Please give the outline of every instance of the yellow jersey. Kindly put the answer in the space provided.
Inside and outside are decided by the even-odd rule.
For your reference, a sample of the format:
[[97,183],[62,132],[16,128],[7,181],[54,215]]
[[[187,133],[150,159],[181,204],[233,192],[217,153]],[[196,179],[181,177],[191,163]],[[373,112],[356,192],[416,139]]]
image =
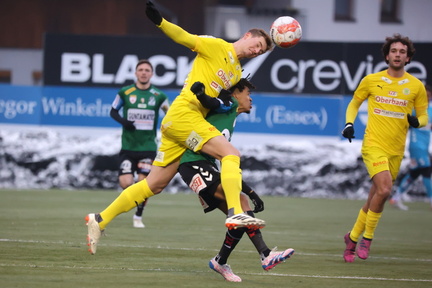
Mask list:
[[205,93],[212,97],[217,97],[222,89],[228,89],[240,80],[242,73],[242,67],[232,44],[222,39],[209,36],[200,36],[189,33],[178,26],[163,19],[159,28],[169,37],[174,41],[188,48],[197,53],[197,55],[193,62],[191,70],[186,78],[185,83],[180,93],[173,102],[170,111],[179,109],[197,110],[205,117],[209,110],[205,109],[190,90],[190,86],[197,81],[201,82],[206,86]]
[[406,72],[403,77],[397,78],[391,77],[385,70],[380,72],[368,75],[364,77],[354,93],[353,99],[348,108],[346,114],[346,122],[354,123],[360,105],[364,100],[368,99],[368,118],[363,143],[363,147],[379,147],[390,154],[396,155],[404,153],[407,133],[409,126],[407,119],[407,114],[411,114],[414,108],[421,127],[427,124],[427,113],[428,101],[426,91],[423,83],[413,76]]

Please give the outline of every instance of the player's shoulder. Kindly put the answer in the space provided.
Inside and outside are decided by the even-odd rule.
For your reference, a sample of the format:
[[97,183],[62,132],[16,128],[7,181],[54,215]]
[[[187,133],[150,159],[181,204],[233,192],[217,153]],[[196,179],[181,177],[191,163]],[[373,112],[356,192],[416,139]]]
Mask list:
[[129,95],[129,94],[133,92],[137,89],[135,85],[136,84],[132,84],[130,85],[124,86],[119,90],[119,94]]
[[200,45],[204,45],[219,46],[223,46],[231,44],[231,43],[228,42],[221,38],[219,38],[209,35],[198,35],[198,41],[201,42]]
[[421,80],[414,76],[408,72],[405,72],[404,77],[405,78],[409,79],[409,81],[411,81],[417,85],[419,85],[424,86],[424,85]]
[[165,93],[160,89],[153,85],[151,85],[148,91],[155,96],[167,97]]

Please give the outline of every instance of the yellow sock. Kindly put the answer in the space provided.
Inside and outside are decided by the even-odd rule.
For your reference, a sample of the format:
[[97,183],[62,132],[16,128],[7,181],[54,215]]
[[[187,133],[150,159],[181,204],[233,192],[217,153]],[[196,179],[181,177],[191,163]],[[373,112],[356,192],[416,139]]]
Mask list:
[[369,239],[373,239],[374,235],[374,231],[375,231],[379,221],[382,215],[382,212],[378,213],[368,210],[366,221],[366,225],[365,230],[363,237]]
[[98,224],[102,230],[117,216],[122,213],[127,212],[136,207],[140,203],[141,203],[146,199],[154,195],[154,194],[150,189],[147,183],[146,179],[143,180],[132,185],[125,189],[107,208],[100,213],[101,217],[104,220]]
[[233,155],[229,155],[222,158],[221,163],[221,183],[224,191],[228,209],[228,211],[232,210],[234,214],[238,214],[243,213],[240,201],[240,195],[242,178],[241,174],[240,163],[240,157]]
[[357,219],[351,231],[350,232],[350,237],[352,241],[357,242],[358,242],[358,238],[362,235],[365,230],[366,221],[367,217],[367,213],[362,210],[364,209],[360,209]]

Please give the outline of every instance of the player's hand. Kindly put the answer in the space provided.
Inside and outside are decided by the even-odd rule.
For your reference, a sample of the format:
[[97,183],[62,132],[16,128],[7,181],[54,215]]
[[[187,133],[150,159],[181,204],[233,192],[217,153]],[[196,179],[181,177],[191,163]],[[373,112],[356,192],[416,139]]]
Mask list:
[[202,83],[198,81],[194,83],[193,84],[190,89],[197,97],[199,97],[205,94],[205,85]]
[[218,98],[222,100],[223,104],[226,106],[231,106],[232,104],[231,99],[232,101],[232,95],[230,91],[223,89],[219,92]]
[[123,126],[126,130],[131,131],[135,131],[136,129],[135,124],[134,126],[134,121],[132,121],[126,120],[125,122],[124,120]]
[[264,210],[264,203],[261,198],[260,198],[256,192],[252,191],[248,194],[248,195],[254,205],[254,209],[253,212],[256,213],[260,212]]
[[417,117],[409,114],[407,114],[407,118],[408,122],[410,125],[411,126],[415,128],[418,128],[420,124]]
[[232,98],[231,92],[227,90],[223,89],[222,89],[216,99],[220,102],[220,106],[215,110],[217,113],[224,113],[230,111],[232,107],[231,96]]
[[158,26],[160,25],[162,21],[162,17],[160,13],[151,1],[147,1],[146,6],[146,11],[145,11],[147,16],[152,22]]
[[355,138],[354,134],[354,130],[353,125],[352,123],[346,123],[346,124],[342,132],[342,136],[348,139],[351,144],[353,138]]

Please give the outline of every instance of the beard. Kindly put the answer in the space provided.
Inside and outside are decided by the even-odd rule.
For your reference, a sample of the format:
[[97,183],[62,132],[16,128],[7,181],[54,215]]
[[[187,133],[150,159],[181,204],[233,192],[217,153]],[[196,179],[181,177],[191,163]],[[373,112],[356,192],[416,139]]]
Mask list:
[[149,80],[144,82],[139,80],[137,81],[142,85],[147,85],[150,81]]

